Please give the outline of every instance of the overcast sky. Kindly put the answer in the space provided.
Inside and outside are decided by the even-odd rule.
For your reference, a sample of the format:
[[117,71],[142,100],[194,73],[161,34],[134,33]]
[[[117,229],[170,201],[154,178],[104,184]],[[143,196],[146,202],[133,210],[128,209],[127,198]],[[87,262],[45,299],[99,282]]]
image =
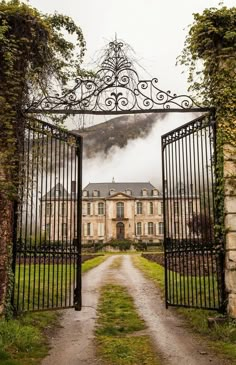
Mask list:
[[[118,39],[122,39],[132,47],[135,52],[135,58],[146,72],[146,78],[158,77],[159,81],[159,87],[166,91],[170,89],[173,93],[182,94],[187,94],[187,73],[182,74],[184,69],[180,66],[176,66],[176,58],[181,54],[189,27],[193,22],[193,13],[201,13],[206,8],[219,7],[219,0],[118,0],[29,0],[30,4],[45,13],[52,13],[56,11],[71,16],[82,29],[87,45],[87,51],[85,59],[85,67],[92,64],[96,60],[98,52],[117,35]],[[85,161],[84,178],[84,185],[90,181],[111,181],[113,176],[118,181],[150,181],[160,187],[161,168],[160,163],[160,136],[175,127],[188,121],[188,115],[170,115],[161,125],[156,127],[152,134],[152,139],[148,138],[146,143],[141,141],[132,142],[125,151],[116,151],[111,161]],[[228,7],[235,7],[235,0],[224,0],[224,5]],[[101,122],[112,117],[100,117]],[[90,124],[94,121],[89,116]],[[141,152],[142,159],[138,158]],[[156,155],[155,159],[149,158]]]
[[[161,87],[167,90],[169,89],[173,92],[182,93],[186,92],[187,88],[186,77],[181,74],[183,68],[175,66],[177,56],[181,53],[188,30],[188,26],[193,22],[193,13],[202,12],[205,8],[214,7],[219,7],[219,0],[118,0],[28,0],[31,5],[46,13],[52,13],[56,11],[71,16],[78,25],[82,28],[87,44],[87,52],[85,60],[87,63],[93,61],[96,57],[96,52],[103,48],[110,40],[114,39],[115,34],[126,42],[131,45],[135,52],[139,62],[152,77],[158,77]],[[224,3],[227,7],[235,6],[235,0],[225,0]]]

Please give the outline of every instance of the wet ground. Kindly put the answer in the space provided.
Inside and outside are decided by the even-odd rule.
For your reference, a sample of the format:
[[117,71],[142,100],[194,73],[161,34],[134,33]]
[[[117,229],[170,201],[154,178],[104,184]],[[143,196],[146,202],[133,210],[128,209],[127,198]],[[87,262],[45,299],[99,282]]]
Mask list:
[[43,360],[42,365],[104,365],[95,357],[94,337],[93,333],[96,319],[96,309],[99,297],[99,290],[101,286],[110,281],[126,286],[133,297],[138,311],[140,315],[145,321],[147,325],[149,335],[152,340],[154,347],[163,360],[163,365],[223,365],[228,363],[216,358],[199,338],[187,330],[182,320],[175,315],[172,310],[166,310],[163,302],[157,289],[152,282],[145,278],[141,272],[133,266],[130,255],[123,255],[121,267],[115,268],[110,267],[112,263],[117,256],[111,256],[99,266],[84,274],[83,279],[83,308],[81,312],[77,312],[72,309],[65,311],[61,321],[61,326],[51,339],[51,350],[48,357]]

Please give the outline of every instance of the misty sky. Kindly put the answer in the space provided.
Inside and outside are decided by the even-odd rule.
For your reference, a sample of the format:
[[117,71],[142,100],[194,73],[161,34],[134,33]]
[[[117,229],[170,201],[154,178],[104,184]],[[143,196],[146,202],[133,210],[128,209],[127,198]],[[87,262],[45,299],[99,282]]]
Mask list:
[[[181,53],[188,30],[188,26],[193,22],[193,13],[201,12],[206,8],[219,7],[219,0],[118,0],[29,0],[28,3],[45,13],[52,13],[56,11],[71,16],[82,29],[87,45],[87,50],[84,67],[92,68],[96,61],[100,50],[117,35],[118,39],[122,39],[132,47],[135,52],[134,56],[140,66],[139,71],[141,77],[150,78],[155,77],[159,78],[159,87],[166,91],[170,89],[172,93],[187,94],[187,71],[183,75],[184,68],[176,65],[176,59]],[[93,161],[85,161],[83,185],[89,182],[111,181],[114,176],[116,181],[150,181],[160,187],[161,170],[160,161],[160,139],[162,134],[192,119],[193,115],[173,115],[166,117],[162,124],[157,124],[152,134],[144,141],[139,140],[128,145],[127,150],[119,151],[115,150],[110,160],[104,161],[98,157]],[[235,0],[226,0],[222,3],[229,8],[235,6]],[[87,120],[90,124],[95,122],[90,115]],[[103,121],[112,118],[103,116],[98,120]],[[75,124],[68,127],[75,128],[76,120]]]

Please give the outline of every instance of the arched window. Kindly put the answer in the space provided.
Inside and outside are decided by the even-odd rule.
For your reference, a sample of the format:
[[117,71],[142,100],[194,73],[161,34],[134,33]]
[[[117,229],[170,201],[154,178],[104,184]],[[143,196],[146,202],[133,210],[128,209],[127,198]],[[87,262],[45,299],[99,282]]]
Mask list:
[[124,203],[122,202],[118,202],[116,206],[117,208],[117,218],[123,218],[124,216]]
[[102,202],[98,203],[98,215],[104,215],[104,204],[105,203]]
[[153,214],[153,202],[149,202],[149,214]]
[[141,222],[138,222],[137,225],[137,229],[136,233],[138,236],[142,235],[142,226]]
[[137,214],[142,214],[142,202],[137,202]]
[[149,235],[153,235],[154,233],[154,227],[153,222],[148,222],[148,233]]

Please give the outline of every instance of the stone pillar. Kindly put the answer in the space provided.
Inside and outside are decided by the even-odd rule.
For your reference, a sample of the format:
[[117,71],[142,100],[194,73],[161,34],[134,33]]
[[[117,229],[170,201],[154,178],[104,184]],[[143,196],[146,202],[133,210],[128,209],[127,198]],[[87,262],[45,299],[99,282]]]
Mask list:
[[236,318],[236,148],[231,146],[225,146],[224,151],[224,166],[225,188],[225,196],[224,200],[225,210],[225,217],[226,239],[226,250],[225,273],[225,284],[228,300],[227,312],[230,317]]

